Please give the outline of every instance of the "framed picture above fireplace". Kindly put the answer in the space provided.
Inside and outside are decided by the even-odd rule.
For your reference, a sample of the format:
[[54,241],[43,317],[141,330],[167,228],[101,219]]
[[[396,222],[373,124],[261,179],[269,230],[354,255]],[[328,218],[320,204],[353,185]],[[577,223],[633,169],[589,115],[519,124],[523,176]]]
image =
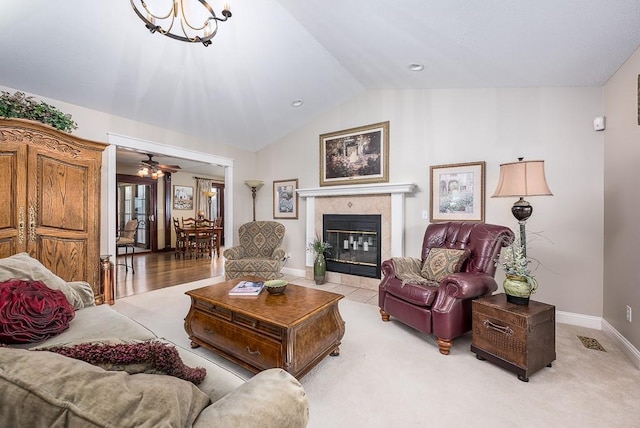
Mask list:
[[485,161],[476,162],[430,166],[431,179],[430,200],[430,222],[451,221],[469,221],[484,222],[485,214]]
[[389,122],[383,122],[320,135],[320,186],[389,182],[388,174],[389,132]]
[[298,184],[298,179],[291,179],[287,180],[273,181],[273,219],[298,219],[298,196],[297,192]]

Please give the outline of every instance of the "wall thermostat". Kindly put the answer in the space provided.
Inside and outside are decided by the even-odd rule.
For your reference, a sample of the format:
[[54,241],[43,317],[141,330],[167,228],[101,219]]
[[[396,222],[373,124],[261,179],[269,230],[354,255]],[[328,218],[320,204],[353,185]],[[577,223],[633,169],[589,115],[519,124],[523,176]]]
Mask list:
[[595,131],[600,131],[605,130],[606,122],[604,115],[599,117],[596,117],[593,121],[593,127]]

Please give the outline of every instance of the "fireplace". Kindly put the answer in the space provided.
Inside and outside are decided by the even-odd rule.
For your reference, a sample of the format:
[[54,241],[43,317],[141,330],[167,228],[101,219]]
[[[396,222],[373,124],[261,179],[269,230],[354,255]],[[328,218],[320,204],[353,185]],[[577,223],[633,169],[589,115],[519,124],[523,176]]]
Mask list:
[[332,246],[326,253],[327,271],[335,272],[370,278],[381,278],[381,215],[333,214],[324,214],[323,219],[323,238]]
[[[323,231],[323,225],[324,215],[334,214],[351,215],[378,215],[382,221],[379,236],[381,260],[385,260],[393,257],[402,257],[404,253],[404,241],[405,195],[413,193],[416,185],[412,183],[367,183],[369,184],[334,186],[326,186],[317,188],[299,189],[297,194],[306,200],[306,243],[312,242],[317,235],[325,238]],[[370,277],[331,271],[327,271],[327,281],[334,283],[348,285],[377,291],[380,282],[379,275],[377,279],[374,274]],[[306,279],[313,279],[313,252],[307,252],[305,274]],[[344,237],[342,243],[344,250]]]

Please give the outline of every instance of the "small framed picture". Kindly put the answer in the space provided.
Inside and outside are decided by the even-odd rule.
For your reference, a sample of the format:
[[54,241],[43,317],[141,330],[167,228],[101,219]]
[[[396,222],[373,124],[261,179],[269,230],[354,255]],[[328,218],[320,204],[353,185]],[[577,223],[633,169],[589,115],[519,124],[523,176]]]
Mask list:
[[273,219],[298,219],[298,196],[297,192],[298,184],[298,179],[291,179],[287,180],[273,181]]
[[389,182],[388,168],[389,142],[389,121],[320,135],[320,186]]
[[173,185],[173,209],[178,210],[193,210],[193,187],[189,186]]
[[485,214],[485,161],[477,162],[431,166],[430,217],[430,222],[453,221],[467,221],[484,222]]

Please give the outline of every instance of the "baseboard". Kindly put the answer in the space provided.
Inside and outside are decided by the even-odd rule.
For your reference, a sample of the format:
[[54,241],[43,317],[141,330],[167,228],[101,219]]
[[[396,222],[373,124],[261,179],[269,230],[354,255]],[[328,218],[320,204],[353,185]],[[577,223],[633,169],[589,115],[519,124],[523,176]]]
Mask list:
[[282,269],[282,273],[290,275],[304,278],[306,274],[305,270],[294,269],[292,268],[286,268],[286,267]]
[[559,323],[566,324],[599,330],[602,330],[602,318],[600,317],[586,315],[574,313],[565,312],[561,311],[556,311],[556,321]]
[[556,321],[559,323],[594,329],[602,331],[616,344],[629,359],[636,368],[640,369],[640,351],[636,348],[621,334],[610,324],[605,320],[600,317],[591,316],[579,314],[560,311],[556,311]]
[[640,371],[640,351],[636,348],[621,334],[610,324],[606,320],[602,320],[602,329],[608,337],[612,340],[616,342],[622,351]]

